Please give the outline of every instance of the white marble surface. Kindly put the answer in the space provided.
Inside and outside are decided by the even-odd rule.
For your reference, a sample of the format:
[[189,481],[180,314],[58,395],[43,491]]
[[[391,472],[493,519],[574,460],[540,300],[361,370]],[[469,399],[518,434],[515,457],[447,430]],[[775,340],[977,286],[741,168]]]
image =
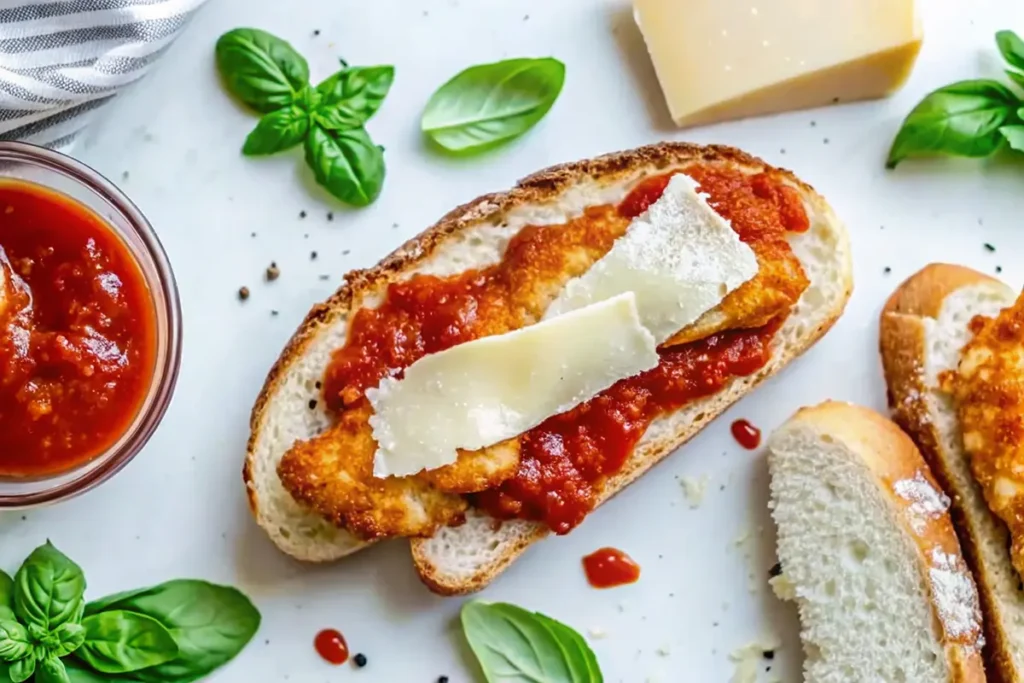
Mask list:
[[[1024,30],[1024,5],[1013,0],[924,0],[927,42],[907,89],[890,100],[684,131],[672,130],[625,0],[301,0],[290,2],[212,0],[150,78],[114,104],[78,148],[76,154],[121,184],[151,219],[165,243],[180,283],[185,323],[184,363],[176,397],[159,432],[138,459],[103,488],[58,507],[0,517],[0,562],[11,567],[47,537],[86,567],[92,595],[182,575],[237,583],[252,595],[265,615],[257,640],[215,681],[363,681],[431,683],[444,673],[454,683],[474,681],[453,622],[461,601],[434,597],[418,583],[402,543],[385,544],[329,567],[303,567],[279,555],[248,518],[240,475],[249,409],[271,362],[311,304],[329,295],[346,270],[371,264],[453,206],[549,164],[665,139],[734,144],[794,170],[828,197],[853,234],[857,288],[844,318],[824,341],[569,535],[538,545],[482,595],[487,599],[513,601],[608,636],[592,641],[608,681],[727,681],[733,670],[728,653],[758,636],[775,633],[785,642],[771,669],[784,681],[798,681],[800,661],[795,615],[767,593],[764,578],[773,561],[763,454],[743,451],[728,437],[728,422],[742,415],[768,431],[799,406],[832,397],[885,406],[876,347],[876,320],[881,304],[900,279],[931,260],[959,261],[1019,284],[1024,276],[1021,161],[909,163],[893,174],[882,169],[885,153],[902,117],[925,91],[954,80],[999,72],[991,34],[1002,27]],[[388,176],[381,200],[365,211],[345,211],[309,183],[297,153],[256,161],[241,158],[238,149],[256,119],[228,100],[215,79],[211,51],[218,34],[243,24],[261,27],[287,38],[309,57],[315,80],[334,70],[339,55],[356,64],[394,63],[398,77],[387,103],[368,127],[387,152]],[[550,55],[567,62],[568,76],[562,97],[545,120],[525,138],[482,158],[452,161],[425,151],[418,133],[418,115],[431,90],[465,65],[506,57]],[[643,578],[633,586],[599,593],[587,587],[580,570],[579,557],[605,544],[625,548],[643,565]],[[311,646],[314,633],[326,626],[338,627],[369,660],[367,669],[332,668],[318,659]],[[677,479],[682,475],[711,478],[702,507],[690,510]],[[266,285],[261,275],[272,260],[282,268],[280,280]],[[732,541],[749,529],[753,538],[743,550]],[[244,306],[235,297],[242,284],[253,290]]]

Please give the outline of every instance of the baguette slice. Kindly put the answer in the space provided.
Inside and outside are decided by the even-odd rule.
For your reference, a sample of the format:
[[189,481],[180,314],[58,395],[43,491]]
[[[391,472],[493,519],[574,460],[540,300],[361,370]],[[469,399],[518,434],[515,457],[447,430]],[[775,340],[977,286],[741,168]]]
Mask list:
[[990,679],[1002,683],[1024,683],[1024,596],[1008,553],[1009,538],[1005,526],[989,511],[979,486],[974,482],[963,446],[956,410],[950,396],[938,389],[939,373],[957,368],[962,348],[970,339],[969,322],[976,315],[993,316],[1014,302],[1016,292],[997,280],[967,268],[944,264],[931,264],[912,276],[893,293],[882,311],[880,326],[880,347],[893,417],[914,439],[942,487],[952,496],[952,514],[968,564],[975,575],[981,600],[987,644],[984,653]]
[[772,514],[778,528],[778,552],[783,574],[772,582],[778,591],[781,585],[798,606],[805,654],[805,683],[913,682],[918,683],[980,683],[986,680],[980,652],[983,642],[978,596],[948,514],[949,500],[940,490],[913,442],[892,422],[867,409],[835,401],[800,410],[771,436],[768,445]]
[[[599,502],[606,501],[700,431],[707,424],[764,379],[772,375],[818,340],[841,314],[853,288],[847,231],[821,196],[789,172],[783,171],[788,182],[801,194],[812,226],[807,233],[791,236],[790,242],[811,283],[773,342],[773,356],[767,365],[753,376],[735,379],[718,394],[692,403],[653,422],[620,472],[608,480]],[[463,526],[442,528],[433,538],[412,540],[413,557],[419,576],[432,591],[446,595],[465,594],[481,590],[535,542],[550,534],[545,525],[519,520],[497,524],[490,516],[471,509]],[[730,148],[667,144],[544,171],[523,181],[526,186],[573,184],[582,195],[566,192],[560,202],[566,211],[580,211],[574,203],[604,194],[613,202],[622,197],[630,183],[641,174],[684,168],[692,159],[735,166],[753,173],[770,168],[762,161]]]

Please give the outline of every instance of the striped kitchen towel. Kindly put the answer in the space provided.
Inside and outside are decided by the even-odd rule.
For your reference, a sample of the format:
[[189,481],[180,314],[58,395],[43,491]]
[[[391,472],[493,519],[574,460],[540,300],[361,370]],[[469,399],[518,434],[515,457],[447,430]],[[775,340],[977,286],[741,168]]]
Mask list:
[[21,140],[56,148],[68,148],[92,116],[121,90],[142,77],[166,50],[204,0],[0,0],[0,140]]

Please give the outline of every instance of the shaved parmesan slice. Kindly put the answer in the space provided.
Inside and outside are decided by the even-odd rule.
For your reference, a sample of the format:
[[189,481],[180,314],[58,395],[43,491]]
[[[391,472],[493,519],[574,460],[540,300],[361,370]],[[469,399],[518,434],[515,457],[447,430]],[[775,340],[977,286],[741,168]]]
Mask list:
[[756,275],[758,268],[756,257],[750,247],[743,243],[728,222],[707,204],[707,195],[698,193],[696,181],[683,174],[676,174],[670,180],[662,196],[633,222],[608,253],[581,276],[570,281],[545,313],[545,319],[630,291],[635,293],[641,321],[653,334],[659,345],[722,302],[725,296]]
[[457,449],[476,450],[504,441],[535,427],[549,417],[570,410],[619,381],[657,366],[656,341],[640,322],[634,294],[627,293],[550,320],[504,334],[477,339],[425,357],[410,365],[401,379],[385,378],[378,388],[366,391],[375,414],[369,420],[378,445],[373,470],[376,477],[405,476],[450,464],[457,459]]

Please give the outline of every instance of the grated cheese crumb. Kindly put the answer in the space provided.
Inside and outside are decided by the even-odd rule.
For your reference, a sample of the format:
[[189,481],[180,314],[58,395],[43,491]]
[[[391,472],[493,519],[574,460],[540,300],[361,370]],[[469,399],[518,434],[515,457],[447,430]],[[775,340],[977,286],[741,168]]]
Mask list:
[[588,634],[591,638],[596,640],[605,638],[607,636],[607,632],[603,629],[598,627],[592,627],[588,629]]
[[776,636],[770,636],[747,644],[735,650],[729,655],[729,659],[737,665],[729,683],[756,683],[758,670],[763,661],[765,652],[776,651],[781,647],[781,642]]
[[680,481],[685,496],[691,509],[699,508],[703,501],[709,480],[708,475],[703,475],[699,479],[683,476]]

